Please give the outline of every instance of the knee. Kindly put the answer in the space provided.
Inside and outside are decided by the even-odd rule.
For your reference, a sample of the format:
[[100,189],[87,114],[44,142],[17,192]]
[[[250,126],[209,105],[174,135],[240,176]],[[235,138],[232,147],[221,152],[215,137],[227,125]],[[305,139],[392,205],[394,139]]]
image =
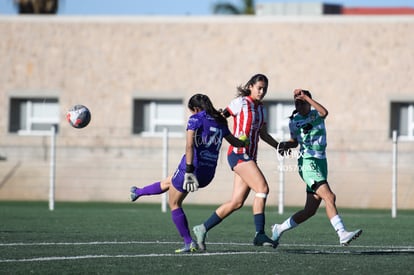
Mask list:
[[331,192],[326,196],[325,201],[325,203],[328,204],[335,204],[336,200],[336,196],[335,193]]
[[171,210],[178,208],[180,208],[182,205],[182,201],[178,198],[174,196],[169,196],[168,203]]
[[255,194],[255,198],[260,198],[266,200],[269,192],[269,188],[266,182],[264,182],[260,188],[256,190],[253,191],[257,192]]
[[317,211],[317,208],[307,209],[305,208],[304,210],[305,214],[307,217],[311,217],[315,215]]
[[329,197],[330,201],[332,201],[334,204],[336,201],[336,194],[332,192],[331,193]]
[[169,190],[172,184],[171,180],[172,178],[170,177],[168,178],[167,178],[163,180],[160,182],[160,186],[162,190],[162,191],[166,191]]
[[169,201],[169,206],[171,210],[173,210],[179,208],[180,206],[177,201]]
[[261,187],[253,191],[257,192],[255,193],[258,194],[266,194],[266,196],[269,192],[269,188],[267,184],[263,184]]
[[242,201],[235,201],[231,203],[231,207],[233,211],[240,209],[244,204],[244,202]]

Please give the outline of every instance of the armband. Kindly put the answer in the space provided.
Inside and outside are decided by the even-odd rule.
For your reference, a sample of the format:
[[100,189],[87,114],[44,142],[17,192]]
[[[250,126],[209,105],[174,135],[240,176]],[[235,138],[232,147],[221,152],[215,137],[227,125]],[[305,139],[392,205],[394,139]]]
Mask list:
[[229,111],[228,111],[226,107],[225,109],[223,109],[221,113],[222,113],[223,116],[227,118],[228,117],[231,115]]

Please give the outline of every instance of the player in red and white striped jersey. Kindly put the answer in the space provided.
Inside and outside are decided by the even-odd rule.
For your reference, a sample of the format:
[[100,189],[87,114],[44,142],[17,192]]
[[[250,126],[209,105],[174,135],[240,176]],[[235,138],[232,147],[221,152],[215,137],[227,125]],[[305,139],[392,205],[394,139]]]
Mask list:
[[217,225],[225,218],[238,209],[242,207],[251,190],[255,192],[253,207],[254,222],[256,228],[256,232],[253,244],[257,246],[267,245],[275,248],[278,243],[267,237],[264,230],[265,222],[265,209],[266,199],[269,192],[269,188],[266,179],[257,165],[257,151],[259,139],[261,139],[276,149],[278,148],[278,142],[272,138],[267,131],[263,106],[262,101],[267,92],[268,84],[268,80],[266,76],[262,74],[255,74],[244,86],[238,87],[238,96],[224,109],[223,114],[226,117],[232,116],[234,120],[233,135],[242,139],[246,136],[250,140],[250,144],[243,148],[238,148],[230,146],[228,152],[228,161],[231,168],[235,173],[232,198],[217,208],[211,216],[204,223],[193,228],[200,249],[205,249],[205,238],[207,231]]

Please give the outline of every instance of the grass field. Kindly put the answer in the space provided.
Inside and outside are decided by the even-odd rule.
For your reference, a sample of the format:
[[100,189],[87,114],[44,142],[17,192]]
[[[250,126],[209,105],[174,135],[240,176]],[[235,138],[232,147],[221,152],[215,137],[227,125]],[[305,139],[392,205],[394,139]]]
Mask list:
[[[182,242],[170,218],[170,212],[162,213],[160,205],[133,203],[55,203],[55,211],[49,211],[47,202],[0,202],[0,274],[7,274],[198,274],[414,274],[414,211],[398,211],[398,218],[392,219],[389,210],[359,210],[341,209],[341,213],[348,229],[362,228],[364,232],[361,237],[346,247],[339,246],[337,238],[322,208],[311,220],[284,235],[278,248],[252,246],[254,229],[250,206],[245,206],[208,233],[207,252],[181,255],[174,254],[174,250],[182,246]],[[200,223],[211,214],[215,207],[186,205],[185,210],[191,226]],[[279,215],[275,208],[267,207],[267,217],[268,234],[272,223],[282,221],[297,209],[287,208],[284,215]]]

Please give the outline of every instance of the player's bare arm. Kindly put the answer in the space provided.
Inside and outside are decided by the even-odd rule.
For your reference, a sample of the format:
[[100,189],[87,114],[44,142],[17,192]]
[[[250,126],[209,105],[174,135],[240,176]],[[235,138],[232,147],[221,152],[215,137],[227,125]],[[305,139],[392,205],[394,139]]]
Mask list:
[[259,134],[261,139],[276,149],[278,148],[279,144],[268,132],[266,124],[264,124],[261,128]]
[[191,165],[193,164],[193,157],[194,135],[195,134],[194,130],[187,130],[186,135],[186,148],[185,152],[186,158],[186,164]]

